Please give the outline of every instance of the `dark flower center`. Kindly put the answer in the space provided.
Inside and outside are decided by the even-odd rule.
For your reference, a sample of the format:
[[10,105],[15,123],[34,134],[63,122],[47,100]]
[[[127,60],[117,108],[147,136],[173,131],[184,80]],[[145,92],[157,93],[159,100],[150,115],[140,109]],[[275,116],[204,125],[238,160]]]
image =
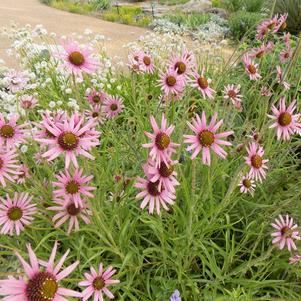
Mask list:
[[271,23],[267,26],[269,29],[273,29],[275,25],[273,21],[272,23]]
[[251,158],[251,164],[254,168],[259,169],[262,165],[262,161],[263,161],[262,157],[256,154],[257,155],[253,155]]
[[5,138],[12,138],[14,135],[14,130],[12,126],[6,124],[4,125],[0,128],[0,136],[4,137]]
[[155,139],[155,143],[157,147],[159,150],[163,150],[167,148],[169,146],[170,142],[170,138],[167,134],[163,133],[159,133],[159,135],[158,133]]
[[261,58],[263,56],[264,52],[262,49],[261,51],[259,51],[256,55],[257,58]]
[[229,90],[228,93],[227,93],[230,98],[233,99],[237,96],[236,92],[233,90]]
[[72,180],[70,181],[66,184],[66,188],[65,186],[67,192],[70,194],[74,194],[78,193],[80,186],[76,181]]
[[166,84],[171,87],[175,85],[176,83],[176,78],[173,76],[167,76],[166,80]]
[[4,162],[2,158],[0,158],[0,171],[4,165]]
[[99,96],[98,95],[94,95],[92,98],[93,102],[95,103],[99,103],[101,100]]
[[180,61],[175,64],[175,69],[176,69],[178,74],[180,75],[184,73],[185,73],[186,69],[186,64],[184,62]]
[[97,112],[93,112],[92,115],[93,118],[95,118],[99,116],[99,113]]
[[215,137],[214,139],[214,134],[211,132],[207,130],[203,130],[205,131],[200,132],[198,136],[200,144],[205,147],[209,147],[214,143]]
[[285,30],[287,26],[287,23],[285,22],[284,21],[280,28],[281,30]]
[[8,211],[7,215],[10,220],[12,221],[16,221],[21,219],[23,215],[23,210],[22,212],[21,208],[14,206],[16,207],[11,207]]
[[292,121],[292,117],[291,114],[287,113],[288,112],[284,112],[280,114],[278,118],[278,122],[281,126],[285,126],[289,125]]
[[159,169],[159,172],[162,177],[168,177],[173,173],[174,169],[173,165],[171,165],[167,166],[166,164],[162,162]]
[[150,57],[146,56],[144,56],[143,59],[143,63],[147,66],[149,66],[151,64],[151,60]]
[[290,55],[289,52],[285,52],[284,57],[284,58],[288,59],[286,58],[289,58]]
[[76,66],[80,66],[84,64],[85,60],[85,59],[82,53],[78,52],[79,51],[75,51],[71,53],[68,58],[71,63]]
[[105,282],[101,276],[99,276],[94,279],[92,284],[94,289],[96,290],[100,290],[105,287]]
[[118,108],[117,103],[116,105],[115,103],[111,105],[110,108],[112,111],[116,111]]
[[29,280],[27,285],[26,288],[26,295],[29,301],[52,301],[54,298],[56,294],[58,289],[58,285],[56,280],[54,276],[50,273],[46,272],[39,272]]
[[23,108],[29,109],[30,107],[31,109],[32,103],[30,100],[25,100],[21,102],[23,103],[22,104]]
[[248,67],[248,71],[252,74],[256,74],[257,70],[256,72],[256,67],[254,65],[250,64]]
[[154,196],[158,196],[160,193],[158,189],[158,185],[159,183],[158,181],[154,183],[149,181],[147,185],[147,189],[150,195]]
[[79,140],[77,136],[71,132],[64,132],[66,133],[61,133],[58,138],[58,144],[65,150],[72,150],[76,148],[78,144]]
[[242,183],[244,186],[244,187],[248,188],[247,189],[251,187],[251,181],[248,179],[244,179]]
[[283,226],[285,227],[282,227],[280,231],[282,236],[289,237],[291,234],[291,229],[287,226]]
[[202,76],[200,76],[197,81],[199,86],[200,86],[201,89],[205,89],[209,86],[208,82],[206,78]]
[[80,207],[76,207],[74,203],[73,202],[69,204],[66,209],[69,215],[74,216],[75,216],[79,214],[81,210]]

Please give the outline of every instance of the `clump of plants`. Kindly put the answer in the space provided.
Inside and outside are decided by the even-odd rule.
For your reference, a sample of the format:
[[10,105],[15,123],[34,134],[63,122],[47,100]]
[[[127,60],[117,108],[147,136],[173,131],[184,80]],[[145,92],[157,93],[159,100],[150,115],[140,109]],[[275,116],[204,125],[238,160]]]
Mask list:
[[300,196],[300,144],[301,140],[300,85],[301,41],[285,31],[286,15],[278,15],[257,24],[256,40],[246,45],[244,51],[237,50],[228,61],[216,60],[212,54],[189,50],[179,36],[153,35],[139,40],[124,63],[128,68],[119,69],[98,47],[96,36],[84,46],[75,38],[60,38],[55,46],[46,43],[50,38],[42,27],[5,30],[6,34],[13,39],[13,49],[22,62],[19,70],[2,69],[0,79],[1,98],[0,131],[0,260],[1,264],[0,295],[4,300],[49,301],[78,300],[106,300],[113,299],[134,301],[173,300],[300,300]]

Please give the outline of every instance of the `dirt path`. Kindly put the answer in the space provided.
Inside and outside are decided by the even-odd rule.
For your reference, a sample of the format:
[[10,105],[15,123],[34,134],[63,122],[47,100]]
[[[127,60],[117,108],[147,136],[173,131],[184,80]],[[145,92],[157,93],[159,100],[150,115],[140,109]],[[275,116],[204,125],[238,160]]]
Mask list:
[[[140,35],[144,34],[147,30],[142,28],[103,21],[99,19],[87,16],[77,15],[67,12],[54,9],[41,4],[38,0],[0,0],[0,28],[9,25],[11,21],[17,22],[21,25],[31,24],[32,25],[42,24],[49,32],[54,32],[60,35],[69,35],[74,32],[81,33],[87,28],[91,29],[95,33],[102,34],[112,40],[104,42],[107,48],[107,53],[111,56],[125,56],[125,51],[121,46],[129,42],[136,40]],[[16,66],[15,60],[7,57],[5,50],[9,47],[10,43],[9,41],[0,37],[0,58],[5,59],[6,65],[14,67]]]

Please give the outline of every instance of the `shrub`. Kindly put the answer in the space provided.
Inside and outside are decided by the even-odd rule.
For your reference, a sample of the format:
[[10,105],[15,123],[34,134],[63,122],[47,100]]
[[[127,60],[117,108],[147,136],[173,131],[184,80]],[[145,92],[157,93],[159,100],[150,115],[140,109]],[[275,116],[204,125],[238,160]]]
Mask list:
[[287,24],[287,30],[294,34],[301,32],[301,1],[299,0],[277,0],[275,8],[275,13],[279,13],[281,14],[288,13]]
[[265,1],[263,0],[223,0],[225,1],[217,0],[213,0],[212,2],[212,6],[214,7],[218,7],[223,8],[232,13],[235,12],[241,11],[252,12],[259,12],[261,11]]
[[93,0],[92,4],[93,4],[95,10],[103,10],[108,9],[111,5],[111,1],[109,0]]
[[[234,39],[239,40],[240,40],[253,28],[254,28],[261,18],[261,15],[257,13],[240,11],[240,12],[233,13],[230,17],[229,22],[230,32]],[[255,35],[254,31],[248,36],[252,39]]]

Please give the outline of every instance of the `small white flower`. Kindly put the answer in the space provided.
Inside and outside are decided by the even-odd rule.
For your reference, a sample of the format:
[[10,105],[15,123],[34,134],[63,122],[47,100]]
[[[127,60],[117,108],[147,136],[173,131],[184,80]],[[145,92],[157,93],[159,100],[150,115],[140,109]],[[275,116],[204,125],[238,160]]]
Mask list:
[[28,150],[28,146],[26,145],[22,145],[20,149],[20,150],[22,153],[26,153]]
[[68,88],[65,90],[66,95],[67,94],[71,94],[72,93],[72,89]]
[[50,108],[54,108],[56,105],[57,104],[53,101],[51,101],[50,103],[49,101],[49,106]]

